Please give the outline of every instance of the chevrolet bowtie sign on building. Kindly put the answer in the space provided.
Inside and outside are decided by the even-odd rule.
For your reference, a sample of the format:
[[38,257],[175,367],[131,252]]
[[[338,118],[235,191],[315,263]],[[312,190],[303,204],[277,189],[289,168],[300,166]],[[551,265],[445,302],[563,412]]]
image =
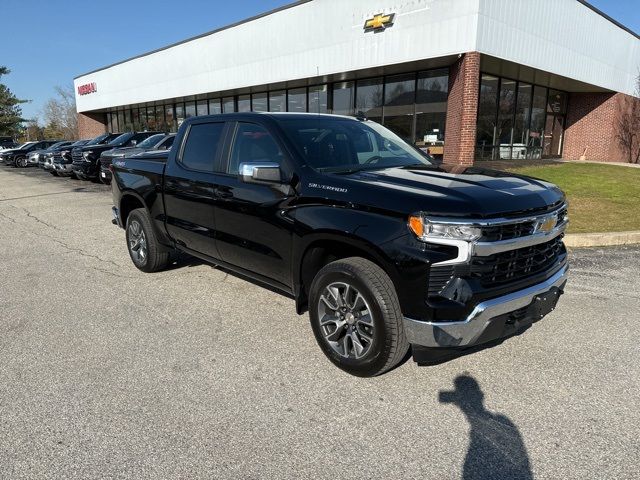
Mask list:
[[392,26],[394,21],[395,15],[394,13],[390,14],[380,14],[374,15],[374,17],[366,20],[364,27],[365,32],[374,31],[383,31],[387,28]]

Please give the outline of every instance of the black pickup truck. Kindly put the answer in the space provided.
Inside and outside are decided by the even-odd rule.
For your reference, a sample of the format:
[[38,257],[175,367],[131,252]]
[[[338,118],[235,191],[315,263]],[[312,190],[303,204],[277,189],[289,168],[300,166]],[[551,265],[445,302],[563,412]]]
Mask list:
[[103,152],[117,148],[133,147],[147,138],[161,132],[128,132],[112,136],[109,141],[102,140],[100,144],[89,144],[72,150],[72,168],[73,172],[78,179],[95,180],[99,179],[100,169],[100,157]]
[[[166,162],[141,158],[117,159],[112,166],[113,178],[114,222],[124,229],[130,257],[137,268],[147,273],[161,270],[171,262],[173,252],[183,251],[294,297],[298,314],[309,311],[313,331],[321,349],[334,364],[355,376],[379,375],[401,362],[410,349],[418,363],[436,363],[478,347],[492,345],[521,332],[553,310],[567,280],[567,253],[562,241],[568,218],[564,194],[555,186],[539,180],[481,168],[432,165],[421,152],[378,124],[365,119],[313,114],[241,113],[190,118],[182,125]],[[238,300],[250,318],[256,307]],[[274,336],[273,342],[287,341]]]

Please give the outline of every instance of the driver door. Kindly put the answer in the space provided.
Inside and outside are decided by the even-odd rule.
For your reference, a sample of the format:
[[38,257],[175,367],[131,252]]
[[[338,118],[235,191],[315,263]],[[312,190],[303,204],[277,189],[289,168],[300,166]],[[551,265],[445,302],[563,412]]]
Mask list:
[[278,165],[283,172],[283,151],[277,139],[266,126],[257,123],[236,122],[227,161],[222,163],[222,170],[216,177],[216,197],[215,210],[217,247],[223,261],[252,273],[275,280],[280,284],[291,288],[290,261],[293,223],[283,212],[282,208],[287,199],[287,189],[275,182],[270,184],[247,183],[241,179],[239,172],[242,165],[261,164]]

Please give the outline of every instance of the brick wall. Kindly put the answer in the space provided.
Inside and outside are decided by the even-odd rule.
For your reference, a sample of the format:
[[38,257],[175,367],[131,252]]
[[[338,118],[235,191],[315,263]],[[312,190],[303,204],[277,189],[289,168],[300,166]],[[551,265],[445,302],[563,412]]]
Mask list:
[[632,101],[640,102],[640,100],[620,93],[571,93],[569,99],[563,153],[564,158],[570,160],[578,160],[584,155],[586,160],[624,162],[628,161],[628,157],[618,144],[617,135],[617,123],[623,103]]
[[449,90],[446,123],[446,139],[444,153],[444,164],[470,165],[474,163],[477,120],[480,70],[480,54],[476,52],[470,52],[463,55],[455,64],[450,67],[449,78]]
[[101,113],[78,113],[78,132],[79,138],[83,139],[92,138],[106,132],[107,125],[106,124],[106,115]]

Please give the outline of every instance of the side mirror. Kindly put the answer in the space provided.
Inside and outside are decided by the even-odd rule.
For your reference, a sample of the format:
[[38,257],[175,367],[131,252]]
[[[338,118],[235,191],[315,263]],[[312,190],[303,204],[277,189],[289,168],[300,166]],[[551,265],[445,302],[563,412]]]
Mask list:
[[282,184],[282,179],[280,167],[277,163],[269,162],[252,162],[250,163],[241,163],[239,167],[239,174],[242,181],[246,183],[263,184]]

